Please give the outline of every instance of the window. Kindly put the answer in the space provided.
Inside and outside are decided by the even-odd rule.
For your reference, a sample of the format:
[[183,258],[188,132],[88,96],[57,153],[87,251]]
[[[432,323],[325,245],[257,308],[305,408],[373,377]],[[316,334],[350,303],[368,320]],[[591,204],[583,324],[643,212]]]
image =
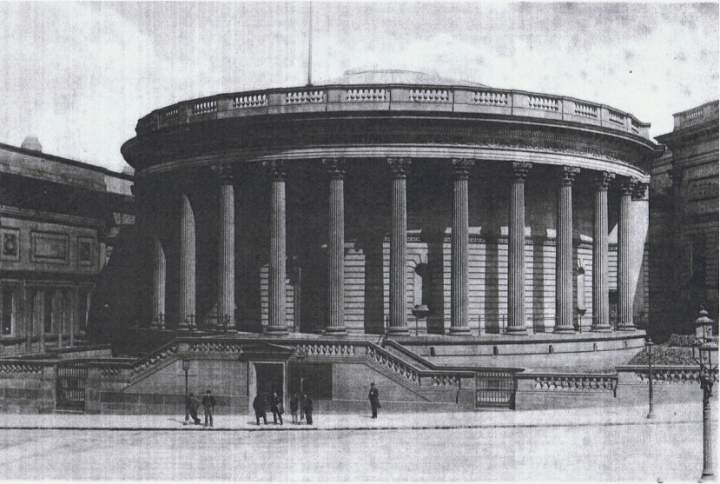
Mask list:
[[4,336],[12,335],[13,331],[13,301],[14,291],[11,289],[2,289],[2,309],[1,316],[2,314],[1,334]]

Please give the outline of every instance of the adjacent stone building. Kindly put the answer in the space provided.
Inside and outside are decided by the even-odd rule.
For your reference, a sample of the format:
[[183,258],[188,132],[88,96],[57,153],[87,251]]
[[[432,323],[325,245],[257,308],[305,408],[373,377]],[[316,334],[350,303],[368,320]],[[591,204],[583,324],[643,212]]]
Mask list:
[[674,131],[657,137],[658,141],[666,145],[669,150],[653,163],[651,182],[651,221],[650,228],[652,288],[651,308],[654,322],[666,332],[684,330],[701,304],[706,306],[715,321],[718,317],[718,102],[717,100],[674,114]]
[[44,153],[36,137],[28,137],[20,148],[0,143],[0,356],[34,353],[40,353],[53,348],[77,347],[93,329],[87,326],[98,278],[106,266],[120,230],[133,224],[132,176],[115,172],[88,164]]

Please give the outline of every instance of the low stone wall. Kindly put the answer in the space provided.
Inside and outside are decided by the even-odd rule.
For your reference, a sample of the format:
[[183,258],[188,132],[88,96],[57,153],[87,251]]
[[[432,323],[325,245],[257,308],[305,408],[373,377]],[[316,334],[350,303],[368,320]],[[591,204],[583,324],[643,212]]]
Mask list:
[[0,411],[4,412],[25,413],[40,413],[53,412],[55,408],[55,394],[56,372],[53,362],[8,360],[0,362]]

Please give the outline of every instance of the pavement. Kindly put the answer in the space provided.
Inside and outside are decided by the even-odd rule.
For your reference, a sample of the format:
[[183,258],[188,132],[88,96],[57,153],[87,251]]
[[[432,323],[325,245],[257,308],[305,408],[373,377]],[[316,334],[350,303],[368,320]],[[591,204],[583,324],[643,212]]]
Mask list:
[[702,422],[702,407],[700,403],[683,403],[679,404],[657,404],[654,409],[654,418],[647,419],[647,405],[594,408],[504,411],[413,412],[401,413],[380,412],[378,419],[371,419],[369,415],[350,414],[313,414],[314,424],[291,424],[289,415],[285,414],[285,425],[272,424],[272,414],[268,414],[268,425],[256,425],[253,415],[215,415],[213,428],[206,428],[200,425],[185,424],[183,415],[122,415],[110,414],[96,415],[63,413],[47,414],[0,414],[0,429],[29,430],[33,429],[147,431],[288,431],[427,429],[457,429],[535,427],[621,426],[628,425],[693,423]]

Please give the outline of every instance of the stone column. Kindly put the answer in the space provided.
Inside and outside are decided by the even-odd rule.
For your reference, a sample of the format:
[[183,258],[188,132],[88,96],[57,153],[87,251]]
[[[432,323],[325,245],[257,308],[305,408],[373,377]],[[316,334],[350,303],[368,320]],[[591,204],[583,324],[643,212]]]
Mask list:
[[165,314],[166,269],[166,259],[162,243],[158,238],[154,238],[154,262],[153,285],[153,314],[152,327],[159,329],[164,328]]
[[33,298],[34,292],[33,288],[28,288],[25,283],[23,283],[22,290],[22,310],[24,324],[24,328],[26,340],[26,352],[32,352],[33,321],[33,307],[34,309]]
[[603,332],[612,331],[609,319],[608,257],[608,214],[607,197],[609,185],[615,174],[607,172],[600,172],[595,175],[594,212],[593,255],[593,308],[592,331]]
[[451,334],[469,334],[468,315],[468,259],[469,255],[468,246],[468,228],[469,220],[468,197],[468,180],[470,171],[474,165],[475,161],[471,159],[452,159],[453,177],[453,210],[451,248],[452,259],[451,300]]
[[192,206],[189,198],[187,194],[181,194],[180,241],[180,271],[179,314],[178,329],[183,330],[187,330],[195,326],[196,308],[196,247],[195,220]]
[[508,260],[508,317],[507,333],[513,335],[523,335],[527,333],[525,325],[525,293],[524,289],[525,269],[525,180],[532,163],[514,162],[512,166],[512,181],[510,189]]
[[220,180],[219,192],[218,243],[218,282],[217,323],[218,329],[234,329],[236,324],[235,303],[235,206],[232,165],[224,163],[212,167]]
[[635,184],[632,179],[627,178],[622,180],[619,187],[620,191],[619,216],[618,227],[618,271],[617,275],[618,293],[618,330],[635,330],[633,319],[632,294],[630,282],[630,234],[631,228],[630,211],[632,200],[632,196]]
[[66,313],[67,314],[69,330],[69,345],[70,347],[74,346],[75,330],[76,319],[77,311],[77,287],[67,290],[67,296],[66,301],[69,307]]
[[39,349],[40,353],[45,353],[45,301],[46,299],[44,290],[37,290],[35,294],[35,300],[36,304],[34,305],[35,313],[38,317],[39,345]]
[[323,164],[330,176],[329,199],[329,223],[328,246],[328,326],[325,333],[336,334],[342,334],[346,332],[344,321],[344,186],[345,162],[341,159],[324,159]]
[[411,163],[409,159],[403,158],[388,158],[388,162],[392,175],[392,185],[390,255],[390,322],[389,333],[394,334],[406,334],[408,330],[407,326],[406,279],[407,233],[406,178]]
[[271,199],[270,267],[269,282],[269,321],[265,331],[270,334],[278,335],[287,334],[286,311],[286,289],[285,285],[286,273],[286,195],[285,190],[286,171],[284,162],[279,160],[274,160],[264,163],[270,172],[272,178]]
[[554,332],[561,333],[574,333],[573,314],[573,244],[572,237],[573,233],[572,218],[572,185],[576,176],[579,172],[579,168],[564,166],[561,170],[558,194],[556,272],[556,322]]
[[58,348],[62,348],[62,337],[63,325],[65,317],[64,299],[63,294],[61,289],[55,289],[53,297],[53,314],[57,319],[57,323],[56,327],[58,339]]

